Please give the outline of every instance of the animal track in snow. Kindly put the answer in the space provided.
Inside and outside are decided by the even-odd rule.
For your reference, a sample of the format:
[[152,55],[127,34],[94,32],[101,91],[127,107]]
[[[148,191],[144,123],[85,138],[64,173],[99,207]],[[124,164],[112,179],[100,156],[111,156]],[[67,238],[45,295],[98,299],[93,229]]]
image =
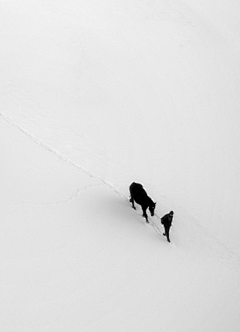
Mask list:
[[72,194],[69,198],[57,201],[45,201],[47,202],[41,201],[30,201],[20,200],[16,200],[9,198],[7,198],[7,200],[15,203],[22,204],[27,204],[46,205],[52,205],[63,204],[67,204],[73,200],[76,199],[84,192],[91,189],[93,187],[104,185],[101,183],[99,184],[91,184],[78,189]]

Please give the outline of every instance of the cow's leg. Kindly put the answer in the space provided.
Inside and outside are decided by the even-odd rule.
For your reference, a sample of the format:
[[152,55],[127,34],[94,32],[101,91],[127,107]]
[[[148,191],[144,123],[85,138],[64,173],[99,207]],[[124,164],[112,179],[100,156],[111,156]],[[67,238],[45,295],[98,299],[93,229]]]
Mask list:
[[134,200],[132,196],[130,196],[130,201],[132,204],[132,206],[135,210],[136,208],[134,204]]
[[149,223],[147,213],[146,212],[147,208],[142,206],[143,216],[146,220],[147,223]]

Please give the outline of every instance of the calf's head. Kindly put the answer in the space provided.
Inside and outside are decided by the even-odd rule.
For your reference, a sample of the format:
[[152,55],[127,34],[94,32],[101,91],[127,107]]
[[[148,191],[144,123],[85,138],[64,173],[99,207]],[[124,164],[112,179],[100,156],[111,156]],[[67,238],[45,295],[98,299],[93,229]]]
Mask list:
[[151,216],[154,216],[155,206],[156,208],[156,203],[153,202],[149,207],[149,210],[151,214]]

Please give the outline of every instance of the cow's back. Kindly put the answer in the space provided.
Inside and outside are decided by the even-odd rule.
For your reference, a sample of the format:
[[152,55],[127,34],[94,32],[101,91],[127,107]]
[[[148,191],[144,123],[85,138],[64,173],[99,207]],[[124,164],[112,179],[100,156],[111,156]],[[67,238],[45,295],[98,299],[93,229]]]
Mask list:
[[133,182],[130,186],[130,193],[133,199],[138,203],[138,201],[141,202],[147,195],[147,194],[143,187],[140,183],[137,183]]

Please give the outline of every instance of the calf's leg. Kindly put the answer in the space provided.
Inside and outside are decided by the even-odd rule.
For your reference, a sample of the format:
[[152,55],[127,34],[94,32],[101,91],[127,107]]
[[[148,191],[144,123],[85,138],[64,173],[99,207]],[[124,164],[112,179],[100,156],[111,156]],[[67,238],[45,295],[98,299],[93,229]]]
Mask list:
[[147,223],[149,223],[147,214],[146,211],[148,209],[142,206],[143,216],[146,220]]
[[134,200],[132,196],[130,197],[130,201],[132,204],[132,206],[135,210],[136,208],[134,204]]

